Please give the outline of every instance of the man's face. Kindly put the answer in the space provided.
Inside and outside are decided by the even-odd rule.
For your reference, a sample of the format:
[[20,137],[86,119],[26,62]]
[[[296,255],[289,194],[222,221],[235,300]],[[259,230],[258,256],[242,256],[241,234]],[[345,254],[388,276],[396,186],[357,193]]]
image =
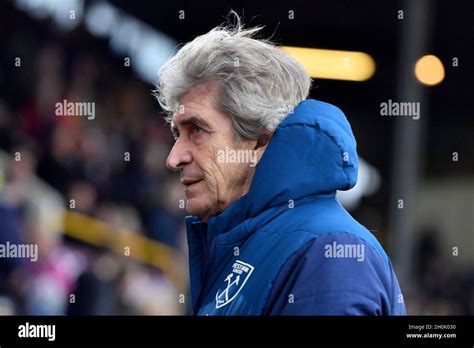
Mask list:
[[216,108],[216,98],[218,98],[219,86],[213,82],[196,86],[180,99],[180,110],[173,117],[172,128],[176,141],[166,161],[169,170],[179,171],[187,200],[186,205],[186,210],[188,214],[202,217],[206,222],[208,217],[218,214],[233,202],[247,193],[255,170],[255,163],[229,160],[231,157],[223,155],[231,150],[237,151],[242,150],[247,151],[242,153],[252,154],[246,158],[260,158],[265,148],[260,147],[256,150],[257,141],[243,139],[239,141],[235,135],[231,119]]

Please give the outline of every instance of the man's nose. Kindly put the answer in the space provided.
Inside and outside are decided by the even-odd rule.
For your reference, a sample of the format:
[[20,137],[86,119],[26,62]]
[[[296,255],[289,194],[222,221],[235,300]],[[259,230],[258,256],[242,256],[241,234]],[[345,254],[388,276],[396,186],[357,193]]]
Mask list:
[[191,153],[182,142],[178,139],[173,146],[170,152],[166,161],[167,168],[173,171],[179,171],[183,166],[192,162],[192,155]]

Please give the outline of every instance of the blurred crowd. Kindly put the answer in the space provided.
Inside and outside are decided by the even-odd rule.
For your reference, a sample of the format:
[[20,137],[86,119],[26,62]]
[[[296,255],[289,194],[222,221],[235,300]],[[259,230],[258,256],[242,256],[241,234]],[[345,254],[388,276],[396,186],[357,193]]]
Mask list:
[[[64,230],[63,215],[68,209],[95,218],[117,228],[139,234],[173,248],[184,257],[184,211],[179,203],[183,194],[178,178],[167,172],[165,161],[172,139],[151,93],[151,87],[137,80],[126,66],[111,63],[107,52],[91,52],[84,37],[79,39],[79,46],[69,50],[67,42],[39,41],[34,27],[13,33],[9,38],[3,37],[2,50],[19,56],[18,64],[3,56],[1,62],[0,93],[0,243],[35,244],[39,248],[37,262],[16,258],[0,258],[0,314],[179,314],[187,310],[178,300],[177,285],[161,270],[112,251],[106,246],[96,246],[68,236]],[[95,118],[55,115],[55,104],[64,100],[71,102],[95,102]]]

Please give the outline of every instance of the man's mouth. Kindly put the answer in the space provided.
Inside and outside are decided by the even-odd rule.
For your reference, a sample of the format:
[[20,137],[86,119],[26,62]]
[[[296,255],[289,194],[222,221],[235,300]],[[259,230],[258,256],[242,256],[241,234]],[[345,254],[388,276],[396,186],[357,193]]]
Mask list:
[[202,179],[195,179],[185,178],[180,180],[181,182],[185,187],[186,188],[188,188],[202,181]]

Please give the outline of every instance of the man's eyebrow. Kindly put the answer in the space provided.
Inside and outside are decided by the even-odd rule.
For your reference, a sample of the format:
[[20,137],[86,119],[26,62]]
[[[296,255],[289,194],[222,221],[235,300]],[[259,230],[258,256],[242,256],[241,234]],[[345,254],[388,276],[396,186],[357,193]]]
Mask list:
[[[191,116],[191,117],[179,121],[178,124],[182,126],[183,127],[190,125],[196,125],[205,129],[207,129],[211,128],[209,124],[204,120],[196,116]],[[177,126],[173,125],[174,128],[177,128],[175,127]]]
[[[211,128],[209,124],[204,120],[196,116],[192,116],[190,117],[182,120],[177,123],[182,127],[185,127],[189,125],[196,125],[205,130],[210,132]],[[175,122],[173,120],[171,123],[171,131],[174,137],[177,138],[179,133],[178,127],[177,127]]]
[[[213,133],[212,128],[208,122],[195,115],[191,116],[191,117],[181,120],[176,123],[178,123],[180,127],[185,127],[191,125],[195,125],[201,128],[202,128],[209,133]],[[174,139],[176,140],[179,136],[179,130],[174,120],[171,120],[170,129]]]

